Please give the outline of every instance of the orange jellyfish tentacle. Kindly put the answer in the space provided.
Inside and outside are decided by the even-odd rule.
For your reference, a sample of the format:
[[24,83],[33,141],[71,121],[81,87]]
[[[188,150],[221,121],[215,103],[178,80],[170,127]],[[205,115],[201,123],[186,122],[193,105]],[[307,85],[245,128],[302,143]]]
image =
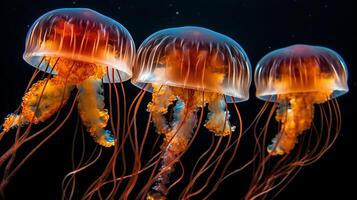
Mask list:
[[229,121],[230,116],[228,111],[226,111],[226,104],[223,98],[220,94],[213,93],[212,95],[208,96],[208,106],[209,112],[207,116],[207,119],[204,125],[209,131],[213,132],[217,136],[225,136],[229,135],[234,131],[236,127],[231,125]]
[[79,91],[78,98],[78,108],[79,114],[83,124],[87,127],[87,131],[91,134],[97,143],[103,146],[108,147],[114,146],[115,140],[113,136],[109,130],[104,129],[107,125],[109,117],[108,111],[103,107],[105,106],[104,101],[103,90],[101,80],[93,78],[90,78],[77,85]]
[[28,92],[23,97],[21,105],[22,109],[20,114],[9,114],[5,119],[3,126],[3,131],[7,132],[12,128],[25,125],[29,123],[38,124],[39,122],[43,122],[49,118],[61,108],[67,101],[74,86],[66,84],[67,83],[59,78],[55,77],[54,78],[41,80],[36,83],[32,85]]
[[168,107],[173,104],[173,103],[176,99],[169,87],[161,86],[154,84],[153,83],[153,87],[152,102],[149,103],[147,107],[149,112],[152,113],[152,119],[156,127],[157,131],[159,134],[163,134],[169,131],[170,128],[168,122],[167,124],[164,114],[168,113]]
[[[152,101],[148,105],[148,111],[152,113],[153,121],[158,132],[165,135],[164,143],[161,147],[163,152],[161,158],[161,167],[157,176],[155,185],[152,188],[153,191],[148,194],[147,199],[160,199],[165,197],[168,191],[168,185],[170,181],[169,179],[174,170],[174,166],[177,162],[177,158],[187,147],[192,136],[193,130],[196,124],[197,119],[196,112],[197,108],[194,101],[194,93],[184,89],[175,88],[153,84],[153,90]],[[172,121],[168,122],[166,115],[169,111],[172,116]],[[173,108],[169,110],[169,106],[174,104]]]
[[[49,66],[56,71],[55,77],[39,81],[31,86],[30,90],[23,96],[22,109],[21,114],[11,114],[7,116],[3,125],[3,132],[8,132],[11,128],[31,123],[37,124],[46,120],[59,110],[67,101],[73,88],[76,84],[79,90],[78,105],[80,116],[87,129],[99,144],[106,147],[110,147],[114,145],[114,139],[110,131],[104,129],[107,125],[109,117],[107,110],[104,109],[104,99],[101,79],[105,74],[103,66],[69,59],[61,58],[57,59],[45,58],[44,60],[49,63]],[[3,133],[0,136],[2,137]]]
[[153,189],[161,194],[166,196],[167,192],[167,186],[169,183],[170,174],[174,171],[175,160],[180,153],[184,152],[192,136],[193,130],[196,125],[197,120],[196,111],[197,110],[191,101],[182,101],[182,99],[178,99],[176,103],[173,110],[173,114],[172,129],[165,134],[165,141],[162,147],[164,152],[162,158],[160,173],[154,186]]
[[267,151],[272,155],[282,155],[286,153],[290,153],[294,147],[298,140],[298,136],[311,127],[314,115],[314,104],[322,103],[328,100],[330,92],[320,92],[316,93],[308,93],[292,94],[280,95],[279,99],[282,99],[279,104],[278,108],[276,112],[276,120],[281,123],[281,129],[277,135],[272,139],[272,144],[268,146]]
[[[153,191],[148,194],[147,199],[163,199],[167,194],[170,175],[174,172],[174,166],[176,163],[179,156],[187,149],[192,136],[193,131],[196,126],[197,120],[197,110],[208,104],[209,113],[205,125],[206,128],[218,136],[224,136],[229,135],[234,131],[235,127],[230,124],[229,119],[229,114],[226,110],[226,104],[221,94],[209,92],[205,93],[206,98],[202,100],[202,92],[194,90],[168,86],[160,86],[153,83],[153,90],[152,101],[148,106],[148,111],[152,113],[154,123],[158,132],[165,135],[164,142],[162,149],[163,153],[161,159],[161,167],[157,176],[155,185],[152,187]],[[173,118],[171,122],[167,122],[168,118],[164,115],[171,111]],[[170,105],[174,105],[172,110],[168,110]]]
[[[115,141],[110,131],[104,129],[107,125],[109,117],[107,110],[103,108],[105,106],[101,79],[105,76],[105,66],[81,61],[62,58],[56,61],[56,70],[57,76],[72,84],[76,85],[79,91],[78,102],[78,106],[79,114],[82,120],[83,124],[87,127],[87,131],[93,136],[96,142],[103,146],[108,147],[114,146]],[[52,59],[48,62],[54,62]]]

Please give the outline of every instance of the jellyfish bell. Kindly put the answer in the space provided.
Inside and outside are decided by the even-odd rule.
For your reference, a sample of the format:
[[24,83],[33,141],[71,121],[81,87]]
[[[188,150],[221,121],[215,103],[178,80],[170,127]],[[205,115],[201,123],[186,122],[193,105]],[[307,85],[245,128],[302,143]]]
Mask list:
[[329,98],[335,98],[348,92],[347,77],[348,75],[346,65],[341,56],[332,50],[324,47],[307,45],[303,45],[294,45],[276,50],[266,55],[258,62],[254,78],[257,91],[256,92],[256,96],[260,99],[267,101],[276,101],[278,95],[292,93],[314,92],[318,93],[323,90],[332,92]]
[[[313,120],[314,104],[320,104],[344,94],[348,92],[347,77],[347,68],[342,58],[335,52],[327,48],[318,46],[304,45],[299,44],[291,46],[273,51],[265,56],[258,62],[254,78],[256,89],[256,96],[262,100],[275,102],[279,103],[276,118],[282,125],[282,129],[275,139],[273,139],[273,145],[269,146],[269,151],[273,154],[280,154],[289,153],[293,148],[297,141],[297,136],[305,130],[309,129]],[[276,146],[274,152],[271,148]]]
[[[136,53],[134,42],[128,31],[119,23],[93,10],[85,8],[67,8],[50,11],[38,18],[29,30],[26,39],[25,51],[23,57],[26,62],[39,70],[49,73],[48,77],[33,84],[26,92],[22,100],[20,111],[7,116],[2,127],[1,137],[12,128],[20,127],[29,124],[37,124],[45,121],[58,112],[68,100],[73,89],[77,87],[78,91],[76,98],[80,119],[87,130],[98,144],[107,147],[115,146],[115,139],[112,132],[105,129],[111,114],[105,109],[102,82],[111,83],[126,81],[132,76],[131,68],[134,62]],[[30,125],[23,134],[17,138],[13,146],[0,159],[1,166],[17,148],[37,135],[29,136]],[[35,72],[32,80],[39,73]]]
[[[251,80],[251,68],[249,60],[244,50],[239,44],[229,37],[205,28],[190,26],[182,27],[165,29],[157,32],[148,37],[139,47],[136,63],[133,69],[132,83],[137,86],[152,93],[152,100],[147,107],[157,131],[164,136],[164,143],[162,144],[161,167],[157,176],[148,182],[147,186],[154,185],[146,198],[151,199],[157,199],[164,198],[171,187],[169,177],[174,169],[173,165],[178,162],[179,158],[187,149],[194,136],[193,131],[197,125],[196,133],[201,123],[202,117],[198,119],[197,112],[208,104],[209,113],[204,126],[217,136],[230,136],[236,128],[229,121],[229,115],[226,104],[243,101],[249,99],[249,88]],[[197,174],[186,188],[181,197],[185,198],[190,195],[191,190],[200,173]],[[167,114],[173,116],[171,121],[166,118]]]
[[152,83],[197,90],[213,92],[223,94],[227,96],[227,102],[235,102],[244,101],[249,98],[249,91],[251,71],[249,59],[241,46],[229,37],[211,30],[199,27],[186,26],[185,27],[165,29],[153,34],[146,39],[138,50],[138,64],[133,68],[134,74],[132,80],[133,84],[141,88],[145,89],[144,85],[148,85],[147,90],[152,91]]
[[[279,49],[271,52],[266,55],[259,61],[255,70],[254,79],[257,97],[262,100],[274,103],[268,118],[262,122],[264,126],[256,137],[257,142],[256,153],[258,153],[256,166],[248,192],[244,199],[265,199],[276,191],[275,196],[285,187],[302,167],[314,163],[332,146],[340,132],[341,124],[341,114],[336,98],[348,92],[349,89],[347,83],[348,74],[346,64],[338,53],[325,47],[299,44]],[[275,112],[275,119],[278,123],[278,132],[269,145],[265,144],[270,131],[274,130],[270,125],[271,118]],[[268,106],[264,106],[262,110],[258,115],[258,119],[265,119],[263,113]]]
[[[134,60],[135,50],[135,46],[132,37],[125,27],[116,21],[93,10],[86,8],[65,8],[63,9],[57,9],[49,12],[37,19],[28,32],[26,40],[26,47],[23,56],[24,60],[31,65],[47,72],[52,71],[47,65],[49,60],[40,61],[44,58],[61,58],[67,60],[72,60],[99,65],[100,66],[118,70],[120,77],[115,73],[111,76],[104,76],[103,81],[108,83],[110,78],[114,75],[114,80],[110,80],[116,82],[125,81],[131,78],[132,74],[131,68]],[[109,69],[109,74],[113,71]]]
[[[33,66],[38,68],[43,71],[54,73],[54,78],[48,80],[50,84],[42,82],[44,84],[37,84],[37,91],[43,90],[46,97],[45,83],[50,93],[50,87],[59,92],[58,99],[61,95],[61,90],[65,84],[66,86],[65,100],[69,97],[69,90],[75,85],[83,91],[79,96],[79,109],[83,110],[80,105],[84,103],[84,98],[91,99],[94,107],[102,101],[98,98],[94,99],[88,96],[95,95],[96,90],[100,91],[101,85],[99,82],[102,78],[104,82],[116,82],[128,80],[131,76],[131,67],[133,63],[135,53],[135,49],[133,41],[128,31],[119,23],[93,10],[84,8],[73,8],[69,9],[59,9],[48,12],[39,18],[31,27],[27,34],[25,51],[23,55],[24,60]],[[32,95],[31,91],[36,89],[33,87],[25,96],[29,99],[40,95]],[[108,118],[105,113],[97,113],[97,117]],[[54,113],[49,111],[49,115],[39,121],[44,121]],[[104,106],[99,106],[100,112],[104,112]],[[26,105],[23,101],[23,110],[27,109]],[[58,110],[60,106],[55,106],[52,110]],[[85,97],[81,97],[87,93],[92,93]],[[90,116],[82,116],[82,118],[90,118]],[[94,119],[82,120],[87,121],[94,121]],[[106,122],[99,126],[105,127]],[[24,120],[31,121],[28,117]],[[41,101],[46,101],[44,97]],[[35,115],[35,119],[39,117]]]

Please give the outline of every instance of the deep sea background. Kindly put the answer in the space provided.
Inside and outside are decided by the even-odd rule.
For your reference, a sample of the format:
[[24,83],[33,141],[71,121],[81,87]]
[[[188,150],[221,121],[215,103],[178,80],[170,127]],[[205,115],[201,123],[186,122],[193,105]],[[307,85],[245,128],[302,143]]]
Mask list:
[[[78,0],[73,1],[61,0],[8,0],[1,2],[1,50],[0,58],[1,62],[0,81],[0,119],[17,108],[27,84],[34,70],[22,58],[26,34],[32,23],[43,14],[53,9],[68,7],[87,7],[95,10],[118,21],[130,31],[138,47],[144,39],[152,33],[161,29],[178,26],[191,25],[206,27],[227,35],[236,40],[246,51],[251,61],[253,68],[260,58],[271,50],[298,43],[326,46],[338,52],[346,61],[349,71],[349,82],[350,92],[339,98],[343,121],[341,134],[334,146],[316,163],[303,169],[291,183],[276,199],[351,199],[356,198],[356,165],[357,141],[355,136],[356,132],[357,99],[355,90],[357,86],[356,56],[357,34],[355,29],[357,16],[356,6],[352,0],[219,0],[168,0],[164,1],[146,0]],[[8,199],[60,199],[60,185],[63,178],[70,168],[70,158],[73,127],[75,120],[71,120],[27,162],[14,178],[5,194]],[[248,184],[236,177],[232,177],[227,181],[223,183],[211,199],[237,199],[243,195],[238,193],[244,184]],[[246,125],[250,123],[260,108],[262,102],[254,97],[254,84],[252,84],[250,101],[239,104]],[[129,96],[133,96],[140,90],[126,82],[125,86]],[[145,114],[145,109],[140,111]]]

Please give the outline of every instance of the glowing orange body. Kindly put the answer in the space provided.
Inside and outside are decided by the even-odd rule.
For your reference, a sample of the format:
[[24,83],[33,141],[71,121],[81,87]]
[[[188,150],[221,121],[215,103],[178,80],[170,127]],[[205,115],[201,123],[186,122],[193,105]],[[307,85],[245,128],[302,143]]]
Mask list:
[[[153,191],[147,194],[147,199],[164,199],[169,189],[169,177],[174,169],[173,165],[177,162],[179,157],[186,151],[192,138],[194,128],[196,127],[198,110],[208,105],[209,113],[204,126],[218,136],[229,136],[236,128],[229,123],[229,114],[226,108],[226,103],[244,101],[248,99],[251,74],[250,63],[244,51],[237,42],[225,35],[200,27],[187,26],[161,30],[148,37],[139,48],[137,62],[133,69],[133,84],[152,93],[152,100],[147,107],[150,112],[158,133],[164,135],[164,142],[161,147],[162,151],[160,172],[153,187]],[[165,114],[169,112],[173,119],[166,119]]]
[[290,108],[286,108],[282,107],[277,110],[276,120],[281,123],[281,128],[280,132],[273,140],[273,144],[268,147],[268,151],[273,154],[283,155],[285,153],[289,153],[294,147],[297,142],[298,135],[304,133],[302,132],[310,128],[314,117],[314,104],[318,104],[326,102],[332,93],[331,89],[334,83],[334,77],[330,74],[321,72],[321,70],[317,63],[312,59],[307,59],[302,64],[300,71],[292,76],[290,74],[292,69],[286,66],[282,66],[279,79],[273,82],[275,91],[279,91],[277,97],[277,101],[289,105]]
[[[131,66],[134,60],[135,47],[131,37],[127,30],[119,23],[101,14],[89,9],[81,9],[60,9],[47,13],[37,20],[31,28],[28,34],[26,44],[26,49],[24,53],[24,59],[34,66],[38,65],[40,59],[44,57],[56,57],[96,64],[113,69],[118,69],[121,76],[122,81],[128,80],[131,75]],[[38,67],[43,70],[46,66],[46,61]],[[116,76],[114,81],[119,81]]]
[[35,83],[23,97],[22,110],[19,115],[12,114],[7,117],[4,123],[4,132],[7,132],[12,127],[20,126],[24,124],[31,123],[37,124],[46,120],[59,110],[67,101],[72,90],[75,86],[79,89],[78,98],[78,106],[81,118],[87,129],[99,144],[106,146],[111,146],[115,144],[109,133],[103,129],[107,124],[109,116],[107,112],[104,108],[104,98],[102,95],[102,82],[114,82],[125,81],[131,77],[131,67],[134,61],[135,49],[131,36],[128,32],[122,25],[108,17],[89,9],[75,8],[73,9],[59,9],[49,12],[42,16],[31,26],[26,39],[26,48],[23,56],[26,61],[33,66],[47,72],[51,72],[54,76]]
[[134,72],[132,82],[141,88],[144,83],[153,83],[202,91],[213,92],[223,94],[234,97],[234,100],[228,97],[227,102],[236,101],[245,101],[249,96],[248,90],[250,83],[249,79],[251,75],[250,64],[242,48],[234,41],[228,37],[213,31],[207,29],[196,27],[183,27],[179,28],[166,29],[158,32],[149,37],[141,46],[138,52],[138,63],[133,69]]
[[257,97],[267,101],[275,101],[280,105],[277,111],[276,120],[281,123],[281,130],[273,140],[273,144],[268,147],[268,151],[273,155],[280,155],[290,152],[297,142],[298,135],[310,128],[314,115],[314,104],[318,104],[323,103],[330,99],[340,95],[348,91],[347,81],[347,75],[345,66],[338,54],[326,48],[306,45],[295,45],[276,50],[268,54],[260,60],[255,72],[255,82],[257,90]]

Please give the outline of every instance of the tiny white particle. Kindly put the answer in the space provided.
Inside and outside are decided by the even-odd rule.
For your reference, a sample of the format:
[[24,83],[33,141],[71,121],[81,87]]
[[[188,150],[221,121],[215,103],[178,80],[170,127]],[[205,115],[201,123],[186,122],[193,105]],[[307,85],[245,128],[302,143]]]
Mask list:
[[179,11],[176,11],[175,14],[178,15],[180,14]]

